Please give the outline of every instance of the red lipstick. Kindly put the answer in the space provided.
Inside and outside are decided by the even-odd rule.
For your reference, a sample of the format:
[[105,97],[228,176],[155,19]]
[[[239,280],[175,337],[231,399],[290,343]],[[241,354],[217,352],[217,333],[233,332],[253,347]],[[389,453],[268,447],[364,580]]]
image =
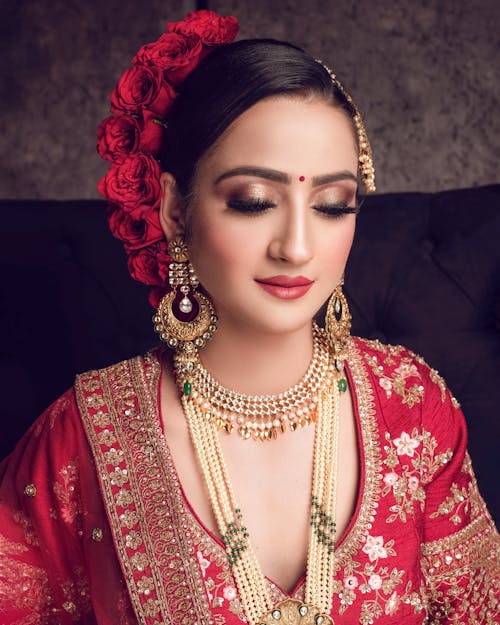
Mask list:
[[297,299],[306,294],[313,284],[313,281],[305,277],[301,276],[294,277],[283,275],[279,275],[255,280],[266,292],[280,299],[287,299],[285,300]]

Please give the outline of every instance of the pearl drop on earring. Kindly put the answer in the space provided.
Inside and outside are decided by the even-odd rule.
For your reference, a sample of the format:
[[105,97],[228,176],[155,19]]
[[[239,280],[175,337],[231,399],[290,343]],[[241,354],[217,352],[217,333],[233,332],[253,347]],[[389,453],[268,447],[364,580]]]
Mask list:
[[193,308],[192,304],[188,297],[184,296],[180,302],[179,304],[179,308],[181,312],[187,314],[191,312]]

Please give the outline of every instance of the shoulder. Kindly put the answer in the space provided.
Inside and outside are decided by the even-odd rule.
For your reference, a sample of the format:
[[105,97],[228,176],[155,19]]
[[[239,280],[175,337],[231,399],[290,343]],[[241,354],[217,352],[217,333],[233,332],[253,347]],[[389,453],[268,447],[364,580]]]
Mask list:
[[452,440],[466,439],[465,421],[458,402],[451,392],[442,376],[419,355],[404,346],[384,344],[377,340],[370,340],[354,337],[352,341],[352,352],[363,365],[371,382],[373,393],[380,417],[389,432],[408,432],[415,428],[424,435],[430,432],[438,438]]
[[126,359],[98,369],[92,369],[77,375],[75,379],[74,388],[78,396],[78,390],[83,385],[97,388],[94,381],[93,385],[90,380],[101,380],[104,384],[106,381],[119,379],[132,372],[138,370],[143,370],[148,373],[158,368],[163,350],[162,347],[157,347],[143,354]]
[[460,407],[458,400],[454,397],[440,373],[426,362],[424,358],[410,349],[401,345],[384,344],[378,340],[371,340],[353,336],[352,342],[371,374],[378,380],[378,384],[390,397],[395,394],[401,396],[404,403],[410,407],[425,400],[433,401],[438,400],[442,403],[449,402],[456,408]]

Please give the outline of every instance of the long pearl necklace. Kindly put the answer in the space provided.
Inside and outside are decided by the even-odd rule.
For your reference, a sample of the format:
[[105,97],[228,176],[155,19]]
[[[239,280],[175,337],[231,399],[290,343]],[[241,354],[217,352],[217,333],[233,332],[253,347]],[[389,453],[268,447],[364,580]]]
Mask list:
[[345,391],[345,381],[337,379],[340,375],[334,367],[329,365],[326,369],[332,373],[326,376],[315,400],[316,422],[313,457],[313,469],[309,539],[304,602],[288,599],[273,606],[265,579],[251,544],[248,531],[244,524],[242,513],[235,497],[220,444],[216,420],[207,417],[202,403],[194,399],[192,381],[183,380],[179,376],[186,373],[186,362],[182,354],[176,353],[176,372],[183,394],[181,399],[191,438],[206,485],[214,515],[222,538],[247,620],[250,625],[334,625],[329,615],[332,606],[334,575],[335,515],[337,488],[338,439],[339,433],[339,388]]

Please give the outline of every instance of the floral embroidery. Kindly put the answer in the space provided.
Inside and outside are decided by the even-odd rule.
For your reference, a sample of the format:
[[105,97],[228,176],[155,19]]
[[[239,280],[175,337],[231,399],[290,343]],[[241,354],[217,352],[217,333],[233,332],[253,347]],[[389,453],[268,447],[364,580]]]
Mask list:
[[212,571],[210,569],[213,563],[198,550],[196,556],[201,568],[209,601],[213,608],[221,608],[226,607],[235,614],[241,617],[242,607],[238,597],[238,593],[233,581],[232,575],[229,569],[223,568],[217,571],[221,564],[219,561],[219,566]]
[[468,489],[465,487],[461,488],[454,482],[451,487],[451,493],[438,507],[437,511],[430,514],[430,518],[436,518],[440,516],[446,516],[451,515],[450,520],[453,524],[458,525],[462,523],[463,519],[460,513],[462,513],[464,517],[467,517],[469,512],[468,495]]
[[197,551],[197,558],[201,568],[202,569],[203,577],[206,577],[206,572],[208,568],[210,565],[210,561],[206,559],[200,551]]
[[[389,375],[384,374],[384,366],[380,364],[376,355],[372,355],[366,354],[365,357],[373,372],[379,379],[379,384],[385,391],[387,398],[391,397],[393,392],[402,398],[402,403],[411,408],[422,400],[424,392],[424,388],[421,383],[419,373],[415,365],[412,358],[406,356],[402,358],[399,366]],[[410,378],[417,378],[419,381],[411,386],[407,383]],[[395,363],[392,358],[385,358],[385,364],[387,365]]]
[[[424,512],[425,494],[424,485],[430,482],[436,471],[453,456],[450,450],[436,454],[437,442],[435,438],[425,430],[420,431],[414,427],[410,435],[404,431],[393,440],[388,432],[385,436],[388,445],[384,446],[386,457],[383,462],[391,470],[383,475],[384,488],[381,495],[385,497],[392,492],[396,503],[390,507],[391,514],[387,517],[386,522],[391,523],[398,519],[406,523],[408,515],[414,515],[414,503]],[[398,468],[401,473],[395,472]]]
[[380,558],[386,558],[390,555],[395,555],[395,551],[391,548],[394,543],[394,540],[390,540],[384,545],[384,541],[382,536],[377,536],[375,537],[368,535],[367,539],[362,551],[367,554],[371,562],[378,560]]
[[357,577],[353,575],[348,575],[344,580],[344,584],[345,588],[350,589],[354,589],[358,587],[359,583],[359,581]]
[[498,607],[498,575],[500,551],[500,539],[490,518],[483,507],[483,513],[473,521],[455,533],[422,546],[422,569],[426,579],[429,601],[430,623],[452,622],[470,625],[497,625]]
[[403,455],[407,455],[413,458],[415,450],[416,450],[420,444],[420,442],[414,438],[411,438],[407,433],[403,431],[399,438],[394,439],[394,443],[396,447],[397,454],[400,456]]
[[[15,522],[22,526],[24,534],[24,538],[27,544],[37,547],[39,546],[39,541],[38,536],[33,526],[32,520],[21,511],[17,510],[18,511],[14,511],[12,517]],[[4,553],[1,550],[0,553]]]
[[[20,622],[24,625],[48,625],[47,615],[54,600],[50,588],[47,573],[44,568],[20,561],[15,557],[29,550],[26,546],[9,540],[0,533],[0,551],[2,555],[0,559],[0,606],[8,599],[10,605],[13,609],[25,611],[29,608],[29,613]],[[13,588],[18,589],[16,593],[11,592]]]
[[75,459],[60,469],[59,474],[59,480],[53,486],[53,490],[56,495],[60,505],[60,511],[61,517],[67,524],[72,524],[82,514],[80,499],[80,495],[78,486],[79,476],[78,459]]
[[404,571],[384,566],[377,568],[379,558],[397,554],[388,543],[383,547],[383,537],[370,537],[362,550],[367,552],[372,563],[366,563],[362,569],[360,563],[352,560],[345,569],[346,574],[342,582],[335,581],[335,591],[338,595],[340,600],[339,614],[343,614],[360,596],[368,596],[361,604],[359,620],[360,625],[368,625],[383,614],[393,614],[397,612],[403,602],[408,604],[411,582],[408,582],[405,593],[399,595],[395,589],[403,583]]

